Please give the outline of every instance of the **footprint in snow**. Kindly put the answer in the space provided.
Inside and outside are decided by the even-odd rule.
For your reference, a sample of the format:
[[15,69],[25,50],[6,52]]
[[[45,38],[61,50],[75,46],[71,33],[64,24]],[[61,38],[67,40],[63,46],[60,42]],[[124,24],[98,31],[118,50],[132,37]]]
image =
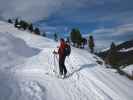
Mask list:
[[46,93],[45,88],[38,83],[39,82],[33,81],[24,81],[22,82],[20,88],[21,86],[21,91],[22,95],[21,93],[21,98],[23,98],[23,100],[46,100]]

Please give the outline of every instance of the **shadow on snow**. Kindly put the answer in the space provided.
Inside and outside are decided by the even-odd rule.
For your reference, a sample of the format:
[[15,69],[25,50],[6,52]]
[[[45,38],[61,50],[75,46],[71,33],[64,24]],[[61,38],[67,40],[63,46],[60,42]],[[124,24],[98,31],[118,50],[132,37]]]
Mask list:
[[70,73],[68,73],[70,74],[65,77],[68,78],[74,75],[74,74],[79,72],[84,69],[89,68],[95,67],[97,64],[95,63],[91,63],[93,64],[87,64],[83,65],[79,68],[75,70],[74,70]]

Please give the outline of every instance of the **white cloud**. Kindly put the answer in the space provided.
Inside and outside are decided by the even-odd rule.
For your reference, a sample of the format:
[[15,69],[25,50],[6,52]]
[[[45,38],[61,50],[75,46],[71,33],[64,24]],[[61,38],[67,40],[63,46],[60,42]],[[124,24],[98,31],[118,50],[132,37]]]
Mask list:
[[[121,25],[114,28],[103,28],[97,29],[91,32],[93,33],[99,36],[99,35],[103,36],[107,35],[108,36],[115,36],[128,35],[132,34],[133,36],[133,24],[123,24],[125,25]],[[131,34],[131,32],[132,32],[132,33]]]
[[11,1],[7,0],[3,1],[4,0],[0,0],[0,15],[5,18],[14,17],[19,17],[23,19],[32,20],[30,21],[35,21],[47,18],[48,17],[54,12],[55,12],[60,8],[62,4],[62,0],[53,0],[55,1],[51,0],[9,0]]
[[[78,8],[82,8],[87,7],[88,10],[88,7],[91,7],[95,5],[101,5],[105,3],[105,2],[109,2],[109,0],[100,0],[102,1],[96,0],[0,0],[0,18],[1,16],[5,18],[14,17],[19,17],[23,19],[31,20],[32,21],[36,21],[44,19],[44,20],[51,16],[55,13],[57,12],[61,12],[62,11],[63,13],[62,9],[67,10],[69,12],[71,12],[73,10],[78,10]],[[117,0],[113,0],[110,2],[115,2],[119,0]]]
[[120,43],[130,39],[133,39],[133,24],[123,24],[125,25],[121,25],[117,27],[113,28],[103,28],[97,29],[91,32],[95,39],[96,43],[97,46],[100,47],[109,47],[111,43],[111,42]]

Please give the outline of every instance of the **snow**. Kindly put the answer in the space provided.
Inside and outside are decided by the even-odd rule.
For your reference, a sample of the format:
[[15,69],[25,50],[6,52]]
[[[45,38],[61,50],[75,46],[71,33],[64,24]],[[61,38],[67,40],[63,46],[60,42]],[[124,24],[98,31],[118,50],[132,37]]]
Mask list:
[[110,48],[106,48],[102,50],[100,51],[103,52],[110,50]]
[[126,49],[124,48],[118,52],[125,52],[132,51],[133,49],[133,47]]
[[[133,96],[133,82],[125,77],[118,74],[109,69],[106,69],[104,65],[100,65],[96,63],[96,57],[85,50],[75,49],[77,48],[72,48],[72,52],[70,56],[66,58],[66,64],[68,71],[67,78],[63,79],[57,78],[58,70],[58,56],[54,56],[52,53],[55,48],[57,47],[58,43],[56,43],[52,40],[39,36],[32,34],[28,32],[15,29],[12,25],[4,22],[0,22],[0,100],[132,100]],[[54,74],[53,69],[55,72]]]
[[133,65],[128,65],[130,66],[126,66],[123,70],[130,75],[133,75]]
[[1,57],[0,58],[1,68],[4,67],[8,68],[16,65],[17,64],[21,64],[19,63],[23,62],[24,58],[30,57],[34,55],[37,55],[39,53],[39,49],[33,48],[27,46],[24,40],[17,38],[8,33],[0,33],[1,37],[0,38],[0,53]]

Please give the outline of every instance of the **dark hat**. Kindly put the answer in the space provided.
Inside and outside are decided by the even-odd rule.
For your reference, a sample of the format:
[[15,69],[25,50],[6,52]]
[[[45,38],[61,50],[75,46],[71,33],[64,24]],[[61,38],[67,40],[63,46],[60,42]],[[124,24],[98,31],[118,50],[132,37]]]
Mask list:
[[59,38],[61,39],[59,40],[64,42],[65,40],[63,38]]

